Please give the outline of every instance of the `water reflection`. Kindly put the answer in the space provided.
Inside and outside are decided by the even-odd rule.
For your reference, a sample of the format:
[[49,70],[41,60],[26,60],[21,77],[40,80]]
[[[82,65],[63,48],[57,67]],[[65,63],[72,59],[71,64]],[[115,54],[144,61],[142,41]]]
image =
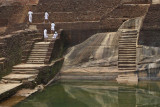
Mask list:
[[79,83],[75,82],[77,83],[58,83],[49,87],[42,92],[43,93],[38,93],[34,95],[22,102],[15,106],[16,107],[156,107],[160,106],[160,82],[141,82],[136,86],[130,86],[117,84],[116,82],[89,82]]

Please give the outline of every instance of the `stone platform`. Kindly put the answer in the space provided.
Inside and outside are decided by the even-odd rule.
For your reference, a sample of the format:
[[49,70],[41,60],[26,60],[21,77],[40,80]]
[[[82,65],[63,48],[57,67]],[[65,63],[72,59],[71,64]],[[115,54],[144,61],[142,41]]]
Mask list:
[[6,98],[7,95],[8,97],[16,92],[22,85],[22,83],[15,83],[17,84],[13,83],[15,84],[0,84],[0,100],[3,100],[1,99]]
[[117,75],[128,74],[132,74],[135,72],[125,72],[119,71],[117,67],[87,67],[85,68],[68,68],[68,69],[66,68],[61,70],[60,75],[60,77],[62,81],[65,80],[117,80],[115,79],[119,76]]

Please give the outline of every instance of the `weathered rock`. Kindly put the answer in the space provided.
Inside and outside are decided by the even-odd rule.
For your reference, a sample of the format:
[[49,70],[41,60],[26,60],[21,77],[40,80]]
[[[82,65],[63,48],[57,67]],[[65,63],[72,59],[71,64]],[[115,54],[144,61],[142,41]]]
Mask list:
[[91,37],[84,42],[69,49],[68,53],[65,56],[64,66],[76,66],[89,67],[93,66],[96,67],[105,66],[116,65],[117,58],[118,52],[118,34],[116,33],[100,33],[96,34]]

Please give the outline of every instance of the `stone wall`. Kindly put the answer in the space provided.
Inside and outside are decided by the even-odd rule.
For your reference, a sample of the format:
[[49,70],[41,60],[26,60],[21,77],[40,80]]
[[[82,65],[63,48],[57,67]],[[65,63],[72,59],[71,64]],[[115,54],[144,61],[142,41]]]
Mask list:
[[62,66],[64,59],[62,58],[57,60],[56,60],[52,62],[49,66],[47,66],[40,68],[40,70],[38,71],[40,71],[38,76],[37,79],[37,84],[46,84],[52,79],[54,78],[52,77],[56,77],[55,76],[60,70]]
[[[1,45],[2,43],[0,50],[0,57],[5,57],[6,63],[5,68],[11,69],[12,66],[17,64],[21,63],[22,59],[23,53],[27,51],[25,50],[31,50],[31,46],[35,39],[36,42],[36,38],[43,38],[43,36],[39,35],[40,34],[36,32],[38,31],[32,30],[22,30],[20,31],[14,32],[11,34],[7,35],[3,37],[0,37]],[[4,72],[2,71],[0,71],[0,72]]]
[[0,19],[1,21],[0,26],[1,28],[6,27],[6,29],[2,29],[0,32],[1,35],[0,36],[5,35],[17,30],[23,30],[27,27],[26,22],[26,18],[28,11],[30,7],[31,6],[17,6],[11,5],[13,6],[4,6],[0,7]]
[[160,19],[159,21],[160,17],[160,5],[159,4],[155,5],[151,5],[145,18],[143,24],[143,26],[140,33],[139,42],[138,41],[139,45],[143,45],[148,46],[159,47],[160,45],[160,41],[159,43],[160,37]]
[[[111,0],[113,1],[107,0],[74,0],[44,0],[40,0],[39,4],[37,6],[33,7],[33,12],[38,13],[47,11],[50,12],[56,12],[54,19],[55,17],[57,21],[56,15],[62,14],[60,17],[61,17],[58,21],[60,20],[62,23],[63,19],[65,22],[65,16],[68,13],[68,12],[72,12],[72,16],[68,16],[74,19],[71,20],[81,21],[90,20],[100,20],[101,16],[102,16],[113,9],[114,8],[120,3],[120,0]],[[63,13],[61,13],[62,11]]]
[[114,30],[112,31],[117,31],[117,30],[123,23],[124,22],[129,19],[132,18],[140,17],[145,15],[147,13],[149,6],[150,5],[145,5],[129,4],[125,4],[121,5],[114,9],[113,11],[102,17],[100,21],[103,26],[104,24],[103,29]]

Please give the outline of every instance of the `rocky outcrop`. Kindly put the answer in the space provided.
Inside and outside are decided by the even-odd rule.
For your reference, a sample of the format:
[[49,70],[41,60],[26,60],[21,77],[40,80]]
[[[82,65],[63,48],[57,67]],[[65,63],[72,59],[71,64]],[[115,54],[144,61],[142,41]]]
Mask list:
[[66,53],[65,58],[64,65],[67,66],[74,66],[91,67],[103,67],[112,65],[116,65],[117,64],[118,46],[118,34],[116,33],[99,33],[97,34],[96,34],[91,37],[84,42],[69,49],[67,55]]

